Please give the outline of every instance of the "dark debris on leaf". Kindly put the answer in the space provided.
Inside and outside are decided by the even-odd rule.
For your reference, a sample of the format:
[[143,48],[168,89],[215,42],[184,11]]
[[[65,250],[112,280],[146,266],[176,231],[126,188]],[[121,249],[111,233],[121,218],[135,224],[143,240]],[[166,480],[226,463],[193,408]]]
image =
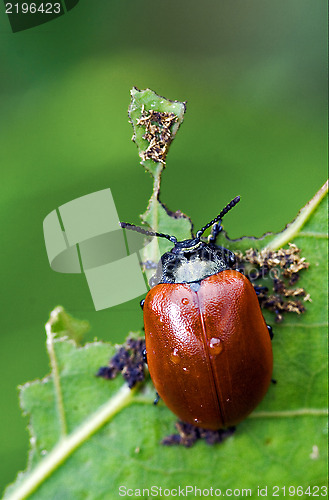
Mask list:
[[130,388],[133,388],[138,382],[142,382],[145,378],[143,352],[145,348],[145,340],[142,338],[138,339],[128,338],[125,344],[119,348],[115,355],[110,360],[108,366],[100,367],[96,375],[106,379],[114,379],[120,372]]
[[[236,253],[237,265],[241,271],[249,277],[254,287],[259,300],[260,306],[275,313],[275,321],[278,323],[283,320],[283,313],[293,313],[302,314],[306,309],[304,305],[299,298],[304,296],[304,301],[311,299],[303,288],[291,288],[296,284],[300,277],[300,272],[308,268],[309,264],[300,255],[300,250],[295,244],[289,244],[289,248],[276,250],[266,249],[259,251],[253,249],[249,249],[244,253]],[[262,278],[268,278],[272,284],[272,293],[268,288],[255,283]]]
[[177,445],[183,446],[188,448],[194,445],[196,441],[200,440],[204,440],[208,445],[214,445],[222,442],[229,437],[232,436],[235,431],[235,427],[231,427],[227,429],[221,429],[215,431],[194,426],[194,425],[178,421],[176,424],[176,428],[179,434],[173,434],[166,437],[162,440],[161,444],[166,446]]

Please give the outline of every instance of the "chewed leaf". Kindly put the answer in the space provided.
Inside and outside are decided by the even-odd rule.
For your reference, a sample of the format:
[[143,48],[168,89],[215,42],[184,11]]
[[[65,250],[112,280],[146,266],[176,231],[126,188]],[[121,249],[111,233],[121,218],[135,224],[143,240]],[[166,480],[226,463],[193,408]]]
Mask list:
[[[328,180],[307,204],[301,209],[296,218],[292,223],[288,224],[285,229],[274,238],[267,243],[267,247],[274,249],[280,248],[288,243],[294,241],[295,237],[308,236],[318,238],[318,237],[322,238],[326,235],[322,232],[327,222],[327,216],[328,212],[324,210],[325,206],[328,206]],[[318,210],[317,215],[317,219],[315,226],[312,222],[313,217],[313,213],[319,204],[322,204],[322,209]]]
[[[290,241],[298,248],[309,265],[302,270],[299,285],[308,292],[306,313],[300,316],[290,316],[282,323],[275,326],[273,343],[274,363],[273,378],[278,382],[270,387],[263,401],[253,414],[240,424],[236,432],[220,445],[210,447],[200,441],[191,449],[161,446],[160,441],[174,431],[175,417],[161,401],[157,407],[153,407],[154,390],[149,378],[130,390],[120,375],[110,381],[95,376],[101,367],[108,367],[110,379],[118,363],[107,364],[117,350],[113,345],[97,342],[80,347],[71,339],[79,337],[86,326],[68,315],[61,307],[56,308],[46,326],[50,373],[46,378],[27,384],[20,389],[21,410],[29,417],[30,450],[28,467],[5,492],[4,500],[32,499],[109,500],[133,494],[140,497],[160,496],[164,489],[177,496],[178,487],[184,496],[191,494],[191,485],[209,492],[212,486],[221,497],[239,489],[256,498],[259,488],[267,489],[267,494],[272,497],[277,488],[298,489],[309,496],[326,496],[327,474],[327,327],[327,288],[325,278],[328,264],[327,243],[327,190],[323,188],[297,218],[281,236],[268,235],[263,239],[246,238],[236,241],[229,240],[221,232],[217,243],[240,253],[251,247],[258,250],[267,247],[276,252]],[[140,91],[133,89],[130,114],[143,165],[154,176],[154,186],[148,209],[143,219],[152,229],[184,239],[191,237],[191,221],[182,213],[170,213],[158,199],[161,173],[169,146],[183,118],[186,105],[161,98],[150,90]],[[155,238],[146,249],[145,260],[156,261]],[[151,129],[161,119],[171,124],[164,130]],[[153,131],[160,142],[158,152],[151,144]],[[173,113],[177,118],[166,116],[158,117],[155,113]],[[290,256],[292,261],[298,253],[293,250]],[[151,118],[151,127],[147,125],[147,118]],[[265,311],[265,319],[272,317]],[[120,355],[115,359],[120,364]]]
[[[228,234],[224,230],[221,234],[223,240],[217,242],[228,248],[244,250],[250,247],[260,249],[266,248],[275,249],[281,248],[289,243],[293,242],[295,237],[300,235],[301,231],[304,236],[313,236],[323,238],[323,229],[327,224],[327,212],[323,209],[328,203],[328,180],[306,205],[302,207],[293,221],[287,224],[285,228],[280,232],[276,234],[269,232],[258,238],[251,236],[246,236],[233,240],[229,238]],[[312,222],[315,210],[317,214],[317,225],[314,229]],[[322,210],[317,210],[319,203],[322,206]],[[320,234],[317,232],[321,224]]]
[[[261,238],[245,237],[235,240],[230,240],[224,232],[218,239],[217,243],[233,250],[238,255],[238,265],[242,267],[257,289],[264,287],[268,289],[259,296],[262,307],[275,313],[275,320],[281,322],[284,316],[288,320],[287,312],[299,315],[312,309],[310,303],[313,299],[314,292],[310,283],[309,276],[318,271],[319,267],[317,249],[321,247],[321,252],[326,253],[327,235],[326,229],[327,225],[328,187],[327,181],[315,195],[299,212],[296,218],[286,226],[284,230],[277,234],[268,233]],[[273,321],[273,316],[268,316],[269,322]],[[327,269],[327,260],[322,267]],[[319,273],[319,283],[321,283],[321,277]]]
[[[159,201],[159,195],[162,172],[165,166],[169,148],[183,120],[186,107],[184,102],[172,101],[156,94],[151,89],[139,90],[134,87],[131,91],[132,100],[129,109],[129,115],[134,131],[133,140],[137,144],[142,166],[153,175],[153,191],[146,211],[141,217],[142,221],[147,224],[154,231],[176,236],[180,240],[191,238],[192,225],[190,219],[180,211],[171,212]],[[143,263],[156,263],[164,252],[169,250],[171,246],[166,240],[154,240],[142,253]],[[145,269],[146,277],[150,278],[154,271],[149,270],[146,264]]]
[[177,101],[171,101],[158,95],[150,89],[140,90],[134,87],[131,91],[132,100],[129,109],[129,115],[134,131],[133,139],[138,147],[142,165],[155,177],[159,177],[165,164],[169,147],[177,132],[183,120],[185,111],[185,103]]

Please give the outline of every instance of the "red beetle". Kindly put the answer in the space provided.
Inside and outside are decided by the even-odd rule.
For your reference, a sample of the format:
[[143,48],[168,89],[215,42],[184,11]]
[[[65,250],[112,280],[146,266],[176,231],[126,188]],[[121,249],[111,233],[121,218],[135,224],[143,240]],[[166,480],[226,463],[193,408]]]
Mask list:
[[[271,328],[267,326],[263,317],[255,290],[247,277],[231,267],[236,263],[234,253],[225,248],[216,246],[213,242],[221,229],[220,220],[241,199],[237,197],[222,210],[218,216],[196,233],[196,238],[179,242],[175,237],[142,229],[125,223],[121,226],[147,234],[166,238],[174,243],[174,248],[162,256],[151,288],[146,297],[143,305],[147,360],[150,374],[156,390],[167,406],[183,421],[204,428],[215,430],[232,426],[246,418],[262,400],[271,381],[273,361],[271,342]],[[201,234],[213,224],[213,228],[209,243],[201,242]]]

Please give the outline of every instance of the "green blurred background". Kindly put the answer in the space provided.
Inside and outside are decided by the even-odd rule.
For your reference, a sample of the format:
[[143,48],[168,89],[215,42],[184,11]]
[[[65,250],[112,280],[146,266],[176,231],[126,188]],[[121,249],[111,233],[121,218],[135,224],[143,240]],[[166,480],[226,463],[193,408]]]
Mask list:
[[0,105],[1,199],[1,369],[0,487],[13,480],[17,471],[25,467],[28,447],[27,421],[20,416],[16,386],[47,374],[48,362],[45,350],[44,324],[52,307],[61,304],[77,317],[90,320],[92,327],[89,337],[118,341],[143,324],[138,299],[114,308],[96,313],[83,275],[59,275],[50,269],[43,241],[42,222],[48,213],[62,204],[83,195],[110,187],[121,219],[137,223],[139,214],[144,211],[151,191],[151,179],[139,164],[136,146],[130,141],[132,132],[127,116],[130,87],[149,88],[169,98],[188,101],[185,120],[170,151],[161,189],[161,199],[173,210],[180,209],[191,217],[198,228],[208,221],[235,195],[241,194],[242,202],[225,223],[230,236],[259,235],[266,231],[279,231],[315,193],[326,178],[326,1],[300,0],[173,1],[157,2],[153,0],[81,2],[75,8],[60,18],[36,28],[13,34],[3,8],[0,14],[1,54]]

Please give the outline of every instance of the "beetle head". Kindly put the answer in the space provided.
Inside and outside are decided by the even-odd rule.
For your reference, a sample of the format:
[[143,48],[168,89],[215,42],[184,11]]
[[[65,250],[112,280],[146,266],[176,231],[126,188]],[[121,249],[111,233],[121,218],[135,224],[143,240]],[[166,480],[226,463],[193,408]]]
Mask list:
[[163,237],[174,243],[174,247],[170,251],[163,254],[157,268],[156,275],[150,281],[150,285],[153,286],[158,283],[193,283],[198,282],[207,277],[232,267],[235,261],[234,253],[227,249],[203,242],[201,239],[202,234],[211,226],[217,223],[221,223],[222,218],[240,201],[240,197],[238,196],[227,205],[223,209],[220,214],[198,231],[194,238],[181,241],[177,241],[177,237],[166,234],[150,231],[128,223],[120,223],[121,227],[129,229],[151,236]]

